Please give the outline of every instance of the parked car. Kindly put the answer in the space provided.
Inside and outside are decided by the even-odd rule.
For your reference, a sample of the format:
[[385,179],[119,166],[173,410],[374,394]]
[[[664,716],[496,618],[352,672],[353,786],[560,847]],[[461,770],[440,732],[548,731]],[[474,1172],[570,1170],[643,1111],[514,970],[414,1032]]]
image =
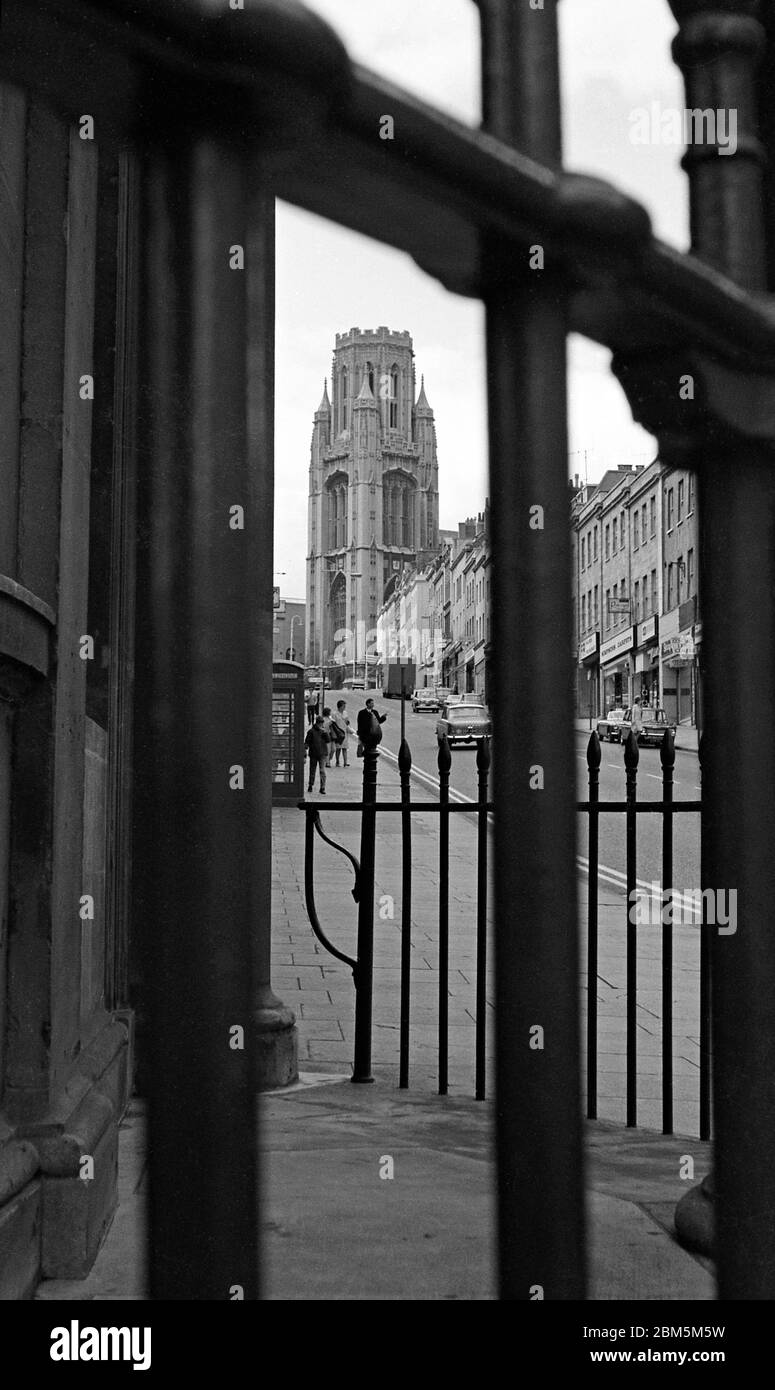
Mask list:
[[448,702],[442,706],[441,715],[437,723],[436,730],[439,743],[445,735],[451,748],[459,744],[473,748],[479,739],[492,736],[492,723],[486,707],[480,702],[469,699],[459,699],[452,703]]
[[[645,706],[642,709],[642,729],[638,737],[638,746],[661,746],[664,733],[669,729],[675,737],[676,723],[668,720],[664,708]],[[625,721],[631,718],[631,710],[625,712]]]
[[598,737],[603,741],[616,742],[622,742],[623,737],[627,736],[630,726],[623,730],[625,719],[629,712],[619,706],[610,710],[605,717],[598,720],[596,725]]
[[411,704],[413,712],[419,712],[426,711],[437,712],[440,710],[441,704],[438,694],[433,687],[426,687],[424,688],[418,688],[413,691],[411,699]]

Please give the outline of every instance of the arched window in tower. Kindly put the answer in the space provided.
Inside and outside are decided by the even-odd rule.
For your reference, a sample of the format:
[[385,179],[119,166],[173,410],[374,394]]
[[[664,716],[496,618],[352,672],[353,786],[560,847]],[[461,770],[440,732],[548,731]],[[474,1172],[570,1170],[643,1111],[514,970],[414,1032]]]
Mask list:
[[337,494],[336,489],[328,489],[328,549],[332,549],[336,547],[337,522]]
[[374,395],[374,368],[372,362],[366,362],[366,372],[370,390]]
[[338,489],[339,493],[338,519],[339,523],[339,534],[337,544],[340,548],[346,546],[347,520],[347,488],[343,482]]
[[339,424],[340,432],[348,427],[348,374],[347,367],[343,366],[341,370],[340,387],[340,413]]
[[413,500],[411,491],[408,485],[404,485],[403,489],[402,504],[402,545],[409,548],[412,544],[412,540]]
[[394,430],[398,425],[398,385],[399,379],[398,366],[394,363],[390,370],[390,394],[389,417],[389,427]]
[[330,641],[329,646],[333,649],[334,643],[343,641],[343,634],[347,628],[346,597],[346,582],[344,572],[339,571],[333,581],[330,592],[329,608],[331,621]]

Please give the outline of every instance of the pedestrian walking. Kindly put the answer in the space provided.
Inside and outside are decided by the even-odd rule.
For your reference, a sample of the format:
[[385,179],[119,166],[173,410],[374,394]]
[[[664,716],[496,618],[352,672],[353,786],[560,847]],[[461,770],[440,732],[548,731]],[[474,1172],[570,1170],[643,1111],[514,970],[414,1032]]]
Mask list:
[[328,735],[323,727],[323,716],[317,716],[314,725],[309,729],[305,738],[305,757],[309,758],[308,793],[314,789],[315,776],[319,767],[320,794],[326,794],[326,768],[330,744]]
[[331,733],[331,711],[330,707],[324,707],[322,716],[323,722],[323,728],[329,740],[326,766],[329,768],[332,766],[333,740]]
[[307,719],[309,727],[314,724],[317,713],[319,696],[317,691],[311,687],[305,692],[305,700],[307,711]]
[[631,725],[632,731],[638,739],[643,729],[643,723],[642,708],[640,702],[640,698],[636,697],[633,703],[631,711]]
[[342,764],[345,768],[349,766],[348,757],[348,751],[350,728],[350,720],[346,716],[346,702],[341,699],[337,702],[336,713],[332,716],[330,732],[332,739],[332,747],[335,754],[335,766],[340,766],[340,754],[342,760]]

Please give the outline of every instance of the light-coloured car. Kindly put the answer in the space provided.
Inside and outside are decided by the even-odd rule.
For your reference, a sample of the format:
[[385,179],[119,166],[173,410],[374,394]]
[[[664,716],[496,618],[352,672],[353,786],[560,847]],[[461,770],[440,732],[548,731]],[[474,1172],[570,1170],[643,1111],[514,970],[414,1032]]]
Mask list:
[[416,688],[412,693],[411,702],[412,712],[419,712],[426,711],[437,712],[440,708],[440,702],[439,697],[434,687]]
[[475,747],[479,739],[492,736],[492,722],[486,707],[480,701],[463,697],[452,703],[447,702],[442,708],[441,715],[437,723],[437,737],[440,743],[445,735],[451,748],[458,745]]
[[629,732],[629,724],[625,726],[626,710],[621,707],[611,708],[605,717],[597,721],[597,733],[601,741],[622,742],[623,736],[626,737]]

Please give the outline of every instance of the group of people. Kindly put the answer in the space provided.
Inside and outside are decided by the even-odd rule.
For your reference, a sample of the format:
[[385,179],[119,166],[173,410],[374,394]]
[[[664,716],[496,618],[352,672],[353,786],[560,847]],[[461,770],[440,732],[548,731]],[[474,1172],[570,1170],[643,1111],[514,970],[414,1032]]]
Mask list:
[[[309,759],[308,792],[313,790],[316,776],[319,770],[319,789],[322,796],[326,793],[326,773],[328,768],[341,765],[346,768],[350,765],[348,754],[351,737],[351,723],[346,713],[346,703],[344,699],[338,699],[336,707],[336,713],[332,714],[330,707],[325,707],[321,716],[313,714],[305,740],[305,758]],[[381,725],[387,716],[377,714],[373,707],[373,699],[368,699],[364,710],[360,712],[358,719],[359,730],[363,716],[376,719]]]

